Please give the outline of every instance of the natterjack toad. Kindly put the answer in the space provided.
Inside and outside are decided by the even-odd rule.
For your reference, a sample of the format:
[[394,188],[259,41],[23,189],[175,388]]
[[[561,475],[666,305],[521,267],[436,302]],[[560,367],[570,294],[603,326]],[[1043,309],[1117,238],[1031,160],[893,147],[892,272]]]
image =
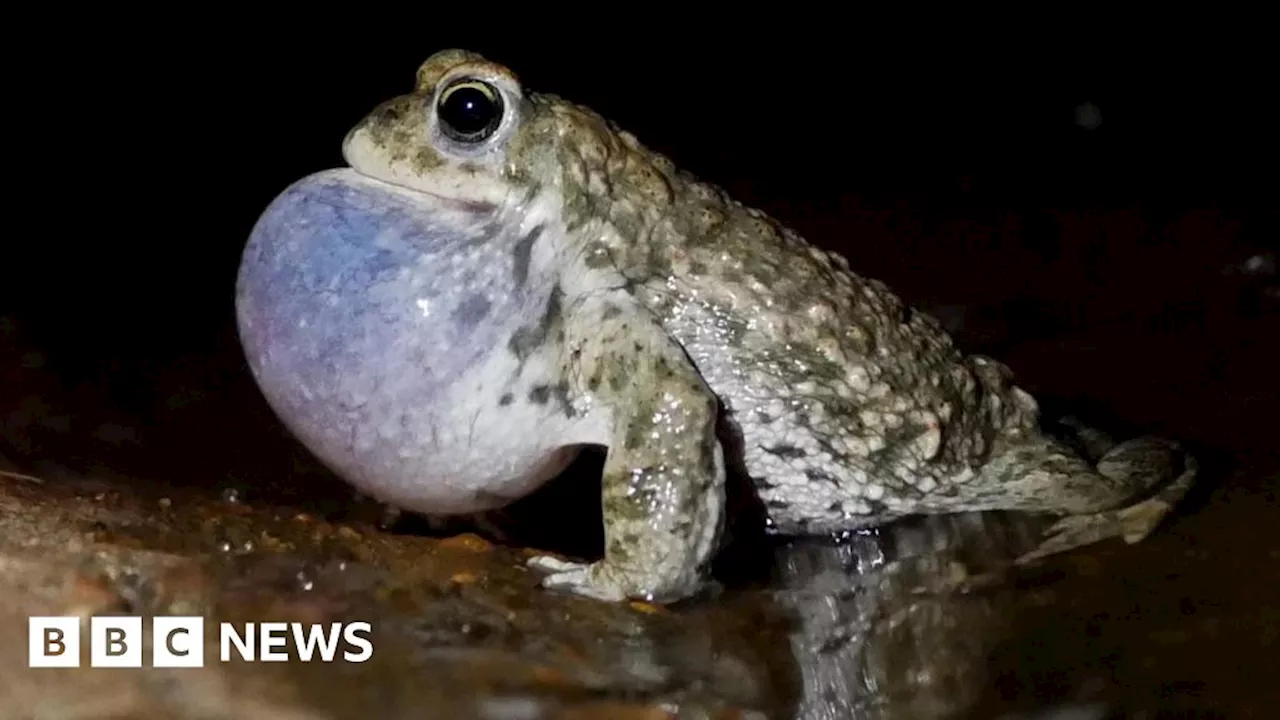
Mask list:
[[[454,50],[435,54],[420,67],[414,92],[384,102],[349,132],[342,148],[350,167],[317,173],[292,185],[269,206],[253,231],[238,278],[238,321],[250,367],[273,408],[295,435],[347,481],[388,503],[432,514],[467,513],[502,507],[553,477],[585,446],[607,446],[603,482],[606,557],[588,565],[538,557],[547,585],[602,599],[677,600],[695,592],[722,533],[727,447],[737,447],[776,532],[812,534],[863,528],[913,514],[1003,509],[1064,515],[1030,558],[1118,535],[1133,543],[1150,533],[1192,483],[1196,466],[1174,443],[1149,437],[1116,445],[1063,441],[1041,430],[1037,404],[996,360],[961,354],[935,320],[904,305],[883,283],[850,273],[845,259],[813,247],[782,225],[688,175],[589,109],[524,89],[511,71],[471,53]],[[737,443],[716,434],[720,413]]]

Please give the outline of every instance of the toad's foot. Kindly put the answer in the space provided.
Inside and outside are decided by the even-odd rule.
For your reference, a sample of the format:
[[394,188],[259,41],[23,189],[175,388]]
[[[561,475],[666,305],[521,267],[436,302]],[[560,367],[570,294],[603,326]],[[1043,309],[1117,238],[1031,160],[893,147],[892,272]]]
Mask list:
[[527,561],[530,568],[547,574],[540,583],[545,588],[564,591],[607,602],[616,602],[626,599],[628,595],[621,583],[616,582],[611,573],[600,567],[604,563],[581,563],[562,560],[551,556],[536,556]]
[[1157,438],[1143,438],[1116,446],[1098,464],[1098,472],[1113,477],[1130,476],[1138,472],[1166,472],[1173,477],[1173,461],[1180,458],[1182,469],[1173,480],[1160,487],[1155,494],[1131,505],[1115,509],[1064,517],[1048,528],[1039,546],[1017,558],[1016,563],[1023,564],[1109,538],[1120,537],[1130,544],[1140,542],[1154,531],[1191,488],[1198,470],[1196,461],[1175,443]]
[[642,589],[654,585],[656,579],[643,572],[632,572],[611,563],[606,559],[595,563],[582,563],[563,560],[552,556],[536,556],[528,560],[528,567],[547,574],[540,584],[547,589],[565,591],[604,602],[617,602],[629,599],[642,599],[654,602],[660,602],[693,594],[698,588],[697,576],[691,576],[686,586],[672,586],[668,581],[664,597],[659,597]]

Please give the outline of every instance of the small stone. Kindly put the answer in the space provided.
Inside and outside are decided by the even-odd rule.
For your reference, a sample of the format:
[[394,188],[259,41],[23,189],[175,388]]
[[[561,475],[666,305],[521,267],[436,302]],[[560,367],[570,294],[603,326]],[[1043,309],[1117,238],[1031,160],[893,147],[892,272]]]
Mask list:
[[665,608],[655,604],[638,600],[636,601],[631,601],[629,604],[632,609],[645,614],[660,614],[666,612]]
[[453,550],[463,550],[476,553],[491,551],[493,545],[486,540],[472,533],[466,533],[440,540],[440,547]]

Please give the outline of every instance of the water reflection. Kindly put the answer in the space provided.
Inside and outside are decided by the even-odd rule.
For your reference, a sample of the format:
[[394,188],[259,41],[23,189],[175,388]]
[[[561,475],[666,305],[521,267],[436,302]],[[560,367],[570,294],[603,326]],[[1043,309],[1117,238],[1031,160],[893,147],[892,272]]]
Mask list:
[[809,720],[960,717],[978,701],[989,682],[987,657],[1008,634],[1012,594],[999,569],[1017,554],[1035,546],[1035,536],[1046,520],[997,514],[968,514],[907,521],[873,534],[854,534],[837,543],[799,539],[777,548],[775,588],[769,592],[772,602],[791,611],[795,624],[790,643],[802,678],[795,716]]

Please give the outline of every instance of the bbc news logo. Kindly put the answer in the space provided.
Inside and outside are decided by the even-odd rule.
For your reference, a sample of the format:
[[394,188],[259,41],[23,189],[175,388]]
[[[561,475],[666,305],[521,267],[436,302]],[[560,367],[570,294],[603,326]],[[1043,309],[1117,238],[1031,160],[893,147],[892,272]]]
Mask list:
[[[242,624],[219,623],[220,662],[230,662],[233,656],[249,662],[319,661],[333,662],[339,658],[345,662],[360,663],[370,659],[374,650],[370,640],[371,624],[363,622],[318,624],[308,623],[263,622]],[[158,668],[203,667],[205,662],[204,618],[197,616],[155,616],[151,622],[150,665]],[[89,623],[90,667],[142,667],[145,640],[142,616],[94,616]],[[82,618],[77,616],[40,616],[29,618],[29,667],[79,667],[81,663],[81,640]]]

